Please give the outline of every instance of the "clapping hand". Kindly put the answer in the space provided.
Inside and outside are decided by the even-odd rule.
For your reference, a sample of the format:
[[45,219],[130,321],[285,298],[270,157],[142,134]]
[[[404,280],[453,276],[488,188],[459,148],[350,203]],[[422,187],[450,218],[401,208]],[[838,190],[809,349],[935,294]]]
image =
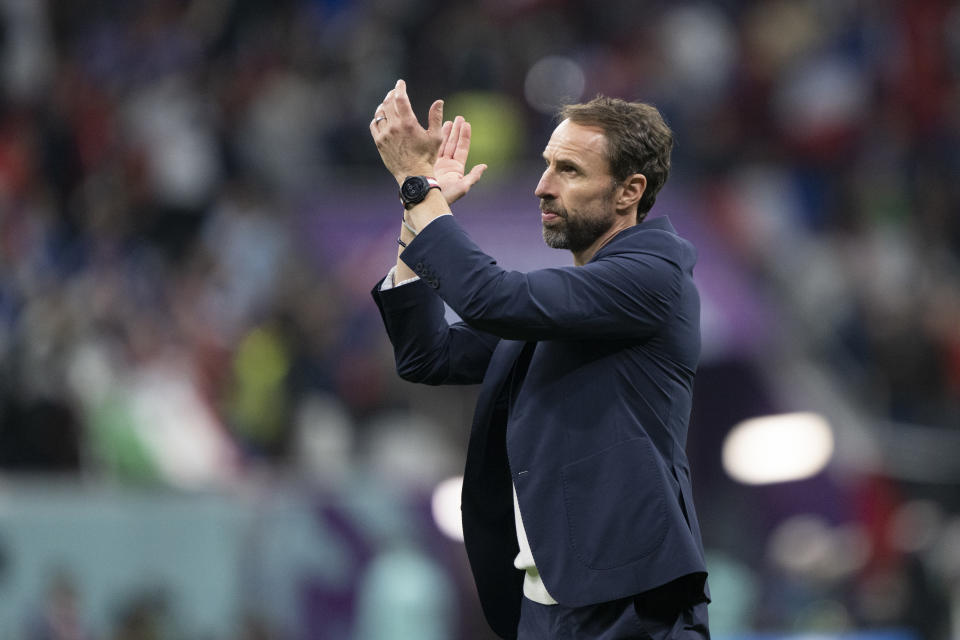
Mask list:
[[369,125],[371,133],[385,167],[392,173],[399,184],[408,176],[417,175],[427,175],[433,171],[433,165],[438,157],[438,151],[442,144],[442,115],[443,103],[439,100],[434,101],[428,112],[428,128],[424,129],[419,123],[412,109],[403,80],[398,80],[394,88],[387,93],[383,101],[376,109],[374,118]]
[[465,173],[465,169],[471,141],[471,125],[461,116],[456,116],[455,120],[445,122],[442,126],[442,140],[436,161],[434,165],[434,176],[440,184],[441,190],[448,204],[451,204],[466,194],[479,179],[487,168],[487,164],[479,164],[474,166],[469,173]]
[[487,167],[484,163],[476,166],[468,173],[464,173],[471,140],[471,125],[460,115],[452,121],[443,122],[443,104],[441,100],[434,101],[428,112],[428,128],[424,129],[419,123],[412,109],[403,80],[398,80],[396,86],[388,92],[383,101],[376,109],[374,118],[370,124],[370,130],[385,166],[394,176],[398,183],[402,183],[407,175],[432,175],[437,179],[447,203],[451,204],[463,196],[480,178]]

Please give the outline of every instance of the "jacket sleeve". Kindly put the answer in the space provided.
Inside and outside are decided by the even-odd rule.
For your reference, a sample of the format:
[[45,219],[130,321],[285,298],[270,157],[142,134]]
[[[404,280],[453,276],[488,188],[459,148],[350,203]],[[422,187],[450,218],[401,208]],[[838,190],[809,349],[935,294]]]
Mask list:
[[448,384],[476,384],[481,382],[494,349],[499,340],[496,336],[472,327],[462,322],[451,325],[446,321],[443,301],[420,280],[380,292],[380,282],[371,291],[379,310],[394,351],[397,373],[405,380],[433,385]]
[[675,313],[686,275],[679,263],[660,254],[636,249],[603,252],[585,266],[542,269],[525,273],[505,270],[475,245],[451,216],[433,222],[412,241],[400,257],[470,326],[506,339],[524,340],[577,339],[635,339],[647,337],[657,332]]

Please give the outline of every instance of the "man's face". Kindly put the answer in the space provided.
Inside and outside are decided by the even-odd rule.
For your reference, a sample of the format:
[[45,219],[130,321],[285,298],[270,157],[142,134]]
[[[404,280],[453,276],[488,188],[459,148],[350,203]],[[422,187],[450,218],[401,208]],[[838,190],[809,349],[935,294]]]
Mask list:
[[534,194],[540,199],[543,236],[547,245],[553,248],[567,249],[575,253],[584,251],[611,228],[616,218],[613,198],[616,188],[609,170],[606,137],[601,128],[576,124],[565,119],[554,131],[543,153],[547,165]]

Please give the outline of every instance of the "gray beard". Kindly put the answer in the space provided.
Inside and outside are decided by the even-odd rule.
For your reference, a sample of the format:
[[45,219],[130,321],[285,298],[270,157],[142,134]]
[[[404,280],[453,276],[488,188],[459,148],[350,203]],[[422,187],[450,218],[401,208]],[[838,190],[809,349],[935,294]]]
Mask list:
[[577,218],[572,220],[568,217],[562,217],[562,224],[550,226],[544,225],[542,229],[543,237],[547,246],[557,249],[565,249],[575,253],[582,252],[588,248],[612,227],[614,220],[613,216],[602,218]]

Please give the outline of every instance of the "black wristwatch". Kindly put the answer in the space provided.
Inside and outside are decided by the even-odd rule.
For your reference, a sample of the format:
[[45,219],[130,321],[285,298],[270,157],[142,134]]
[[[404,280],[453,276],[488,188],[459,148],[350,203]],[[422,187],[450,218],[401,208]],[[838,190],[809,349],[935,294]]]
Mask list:
[[430,177],[420,176],[408,176],[402,184],[399,191],[400,199],[406,210],[421,202],[425,199],[430,189],[436,188],[440,190],[440,186],[436,179]]

